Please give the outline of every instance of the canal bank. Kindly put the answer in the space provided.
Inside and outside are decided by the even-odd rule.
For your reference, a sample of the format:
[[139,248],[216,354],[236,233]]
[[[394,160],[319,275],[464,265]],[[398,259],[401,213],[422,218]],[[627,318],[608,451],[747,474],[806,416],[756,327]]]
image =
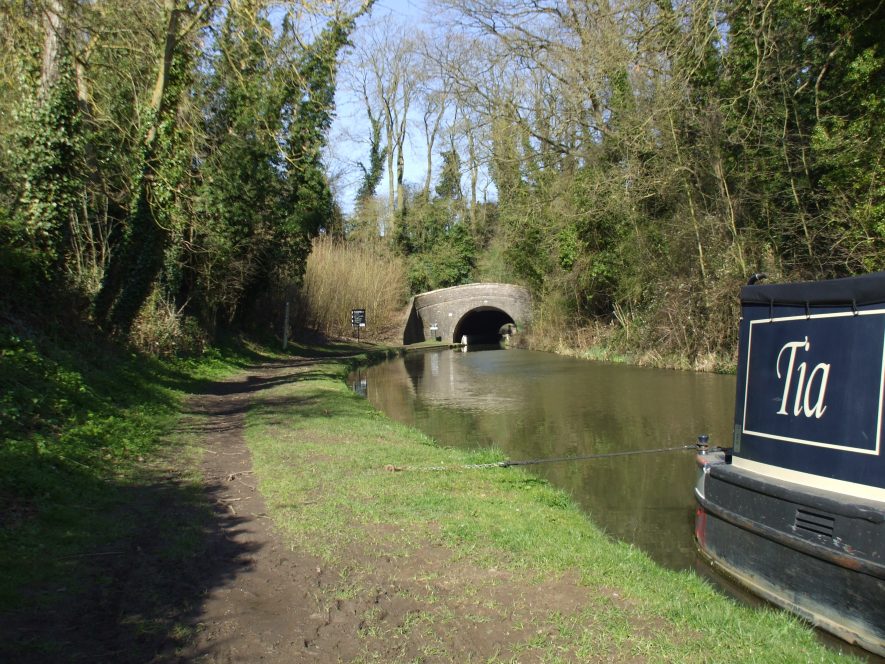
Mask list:
[[[463,468],[504,458],[499,450],[475,452],[441,448],[425,435],[389,419],[348,389],[343,379],[353,358],[309,361],[285,370],[253,393],[243,429],[253,461],[251,483],[264,496],[266,511],[286,549],[318,560],[315,573],[324,580],[304,595],[315,608],[316,632],[301,645],[308,651],[322,641],[328,648],[325,661],[414,661],[832,661],[843,656],[821,645],[811,630],[785,613],[743,607],[717,593],[695,574],[662,569],[636,548],[608,539],[563,493],[518,468]],[[332,630],[341,637],[333,643],[326,639]]]
[[682,450],[647,455],[648,450],[692,445],[699,434],[708,434],[715,445],[730,440],[735,378],[707,373],[684,372],[589,361],[524,349],[468,351],[441,349],[405,355],[355,371],[347,382],[375,406],[393,419],[421,430],[443,446],[467,449],[497,447],[511,460],[554,459],[628,453],[624,456],[534,465],[531,472],[563,490],[610,536],[637,545],[658,563],[671,569],[690,569],[697,560],[692,528],[696,506],[693,490],[697,472],[693,453]]

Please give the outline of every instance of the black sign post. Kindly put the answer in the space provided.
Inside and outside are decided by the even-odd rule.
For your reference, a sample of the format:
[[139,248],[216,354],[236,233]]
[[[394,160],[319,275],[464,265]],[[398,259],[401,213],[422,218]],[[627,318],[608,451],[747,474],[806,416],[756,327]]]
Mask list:
[[359,341],[360,333],[360,328],[364,328],[366,325],[366,309],[353,309],[351,313],[351,322],[356,331],[356,337]]

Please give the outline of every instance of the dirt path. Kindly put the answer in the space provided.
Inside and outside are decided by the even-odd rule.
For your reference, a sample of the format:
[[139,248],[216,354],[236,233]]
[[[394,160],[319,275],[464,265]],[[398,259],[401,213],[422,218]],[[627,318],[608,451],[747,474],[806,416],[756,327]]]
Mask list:
[[[192,399],[190,409],[202,427],[203,471],[214,513],[214,532],[209,535],[216,543],[203,563],[213,584],[188,622],[196,629],[192,642],[176,654],[188,662],[403,662],[540,661],[538,654],[515,644],[557,640],[563,629],[549,619],[587,622],[592,612],[593,599],[587,589],[568,576],[542,581],[515,572],[477,567],[437,542],[415,542],[415,548],[402,558],[382,544],[366,550],[341,551],[342,569],[331,568],[315,557],[287,546],[265,514],[265,505],[257,488],[244,438],[244,421],[250,405],[273,402],[272,387],[299,381],[299,374],[309,371],[315,362],[305,360],[257,368],[235,381],[213,385],[211,392]],[[558,661],[588,661],[586,657],[568,656],[566,648]],[[604,645],[595,661],[610,661]]]
[[309,555],[292,551],[282,543],[265,511],[263,499],[256,487],[257,481],[251,471],[251,458],[244,439],[244,419],[249,406],[266,389],[290,379],[311,362],[306,360],[281,366],[270,365],[256,368],[240,379],[214,385],[210,393],[192,398],[189,409],[203,424],[205,450],[203,472],[215,516],[216,532],[211,535],[218,543],[204,565],[238,570],[207,591],[201,607],[192,620],[196,630],[196,639],[179,654],[186,660],[206,662],[338,662],[341,649],[340,639],[356,638],[357,624],[345,625],[338,616],[337,629],[320,629],[330,625],[330,617],[321,604],[326,575],[319,560]]

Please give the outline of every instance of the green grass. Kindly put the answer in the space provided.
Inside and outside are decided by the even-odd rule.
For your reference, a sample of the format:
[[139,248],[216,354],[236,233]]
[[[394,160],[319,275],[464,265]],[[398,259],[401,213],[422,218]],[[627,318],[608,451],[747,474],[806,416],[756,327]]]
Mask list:
[[[748,609],[720,596],[695,575],[662,570],[637,549],[610,541],[560,492],[518,468],[435,472],[428,467],[487,463],[504,458],[498,450],[467,452],[441,448],[425,435],[390,420],[344,387],[342,376],[360,357],[322,359],[359,350],[351,345],[291,348],[300,355],[317,358],[292,381],[256,395],[257,404],[247,416],[247,436],[269,512],[291,543],[318,555],[338,568],[341,581],[325,601],[347,601],[370,593],[382,558],[410,561],[414,573],[394,594],[418,605],[395,629],[372,613],[366,616],[364,661],[377,661],[373,648],[379,639],[419,639],[423,649],[415,659],[445,657],[447,632],[512,620],[511,650],[488,657],[486,661],[568,661],[597,658],[667,661],[835,661],[840,655],[821,646],[807,627],[780,611]],[[204,383],[275,355],[246,345],[212,352],[199,360],[155,360],[87,339],[74,343],[20,336],[4,328],[0,332],[0,584],[0,615],[51,612],[83,595],[112,595],[127,576],[114,562],[121,548],[129,546],[136,527],[153,518],[154,507],[172,500],[194,507],[172,522],[153,524],[161,536],[140,574],[163,578],[165,571],[193,564],[204,542],[196,434],[174,434],[183,397]],[[161,611],[129,612],[120,627],[160,642],[188,640],[191,632]],[[580,588],[582,604],[571,610],[535,603],[550,582]],[[60,657],[66,642],[43,636],[25,644],[33,659]],[[159,595],[141,602],[148,608],[164,607],[164,587],[146,582],[131,587]],[[392,352],[380,347],[369,352],[376,358]]]
[[[584,516],[566,495],[522,470],[516,468],[433,472],[422,468],[483,463],[503,458],[497,451],[468,452],[441,448],[425,435],[390,420],[344,386],[341,365],[329,362],[311,367],[297,381],[275,388],[247,416],[247,440],[270,514],[292,544],[319,555],[331,564],[346,565],[356,555],[371,569],[373,559],[392,555],[405,560],[431,547],[441,547],[451,559],[413,583],[434,584],[433,572],[455,577],[493,568],[540,592],[545,578],[572,578],[586,593],[583,609],[565,615],[553,609],[532,615],[534,623],[514,646],[516,654],[529,652],[542,661],[567,661],[556,653],[569,653],[578,659],[591,656],[658,661],[825,662],[838,660],[843,656],[822,646],[807,625],[781,611],[745,607],[717,593],[694,573],[664,570],[636,548],[610,540]],[[452,602],[468,607],[474,623],[489,612],[503,609],[483,595],[495,589],[487,583],[480,594],[455,578],[453,594],[443,597],[434,591],[414,595],[423,603],[422,620],[440,626],[447,623],[445,607]],[[344,586],[351,595],[360,583],[350,576]],[[384,469],[389,465],[405,469],[396,473]]]
[[[17,612],[52,607],[78,594],[97,591],[87,584],[112,584],[114,579],[79,574],[85,565],[113,560],[133,530],[130,507],[134,497],[158,485],[170,472],[175,474],[179,492],[186,502],[199,499],[198,454],[183,436],[173,436],[182,397],[203,382],[230,373],[254,361],[258,352],[245,346],[211,351],[200,359],[159,360],[134,354],[83,332],[79,338],[27,337],[8,328],[0,328],[0,474],[0,612]],[[158,551],[170,563],[190,556],[199,540],[198,525],[176,524]]]

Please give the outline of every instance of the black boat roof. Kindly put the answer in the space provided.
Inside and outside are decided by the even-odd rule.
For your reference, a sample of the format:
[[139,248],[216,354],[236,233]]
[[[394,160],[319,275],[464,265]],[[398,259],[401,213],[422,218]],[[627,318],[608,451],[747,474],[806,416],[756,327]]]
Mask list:
[[885,272],[876,272],[853,277],[809,282],[801,282],[778,284],[755,284],[742,287],[740,295],[742,304],[748,304],[812,306],[861,306],[885,303]]

